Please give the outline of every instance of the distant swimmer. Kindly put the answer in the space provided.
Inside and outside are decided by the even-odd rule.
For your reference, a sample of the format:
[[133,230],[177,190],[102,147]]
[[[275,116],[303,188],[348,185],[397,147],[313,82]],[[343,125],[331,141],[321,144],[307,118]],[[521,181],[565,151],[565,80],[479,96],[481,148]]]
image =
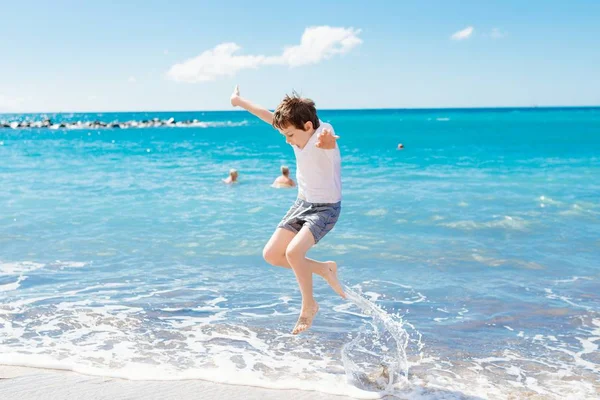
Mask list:
[[224,183],[229,184],[238,183],[238,174],[237,170],[233,169],[231,169],[228,177],[222,180]]
[[278,188],[290,188],[295,186],[295,182],[289,177],[289,169],[287,166],[283,166],[282,165],[281,170],[282,175],[276,178],[272,185],[273,187]]
[[398,150],[400,150],[404,149],[404,145],[401,143],[399,143],[397,147]]

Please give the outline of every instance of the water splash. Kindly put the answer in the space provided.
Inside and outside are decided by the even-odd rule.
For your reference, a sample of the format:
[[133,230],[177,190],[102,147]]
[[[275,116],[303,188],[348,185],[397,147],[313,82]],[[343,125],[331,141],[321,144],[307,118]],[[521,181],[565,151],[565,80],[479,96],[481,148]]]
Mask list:
[[[421,335],[415,330],[413,326],[404,321],[400,315],[388,313],[375,303],[363,297],[360,287],[357,287],[358,291],[345,287],[348,298],[368,318],[356,336],[342,348],[342,360],[348,382],[363,390],[381,392],[389,394],[398,388],[406,387],[409,383],[408,376],[410,364],[408,352],[410,342],[415,342],[419,355],[422,348]],[[405,327],[417,332],[412,339]]]

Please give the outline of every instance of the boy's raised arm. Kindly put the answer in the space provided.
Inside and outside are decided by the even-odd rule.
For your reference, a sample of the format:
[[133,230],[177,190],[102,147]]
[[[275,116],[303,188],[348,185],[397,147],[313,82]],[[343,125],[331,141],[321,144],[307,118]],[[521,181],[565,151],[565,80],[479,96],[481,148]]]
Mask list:
[[239,90],[239,86],[236,85],[230,99],[232,106],[236,107],[240,107],[244,109],[262,120],[272,126],[273,118],[273,113],[267,109],[253,103],[248,100],[241,97]]

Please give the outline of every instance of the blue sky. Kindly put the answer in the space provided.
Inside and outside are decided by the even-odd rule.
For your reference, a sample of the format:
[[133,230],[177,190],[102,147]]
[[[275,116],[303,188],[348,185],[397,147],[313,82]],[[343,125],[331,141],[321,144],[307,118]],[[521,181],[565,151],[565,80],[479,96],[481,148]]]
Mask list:
[[[5,1],[0,4],[0,112],[183,110],[229,110],[228,96],[237,82],[244,96],[273,108],[285,93],[295,90],[315,100],[319,108],[469,107],[553,105],[600,105],[600,1],[372,1],[274,2],[218,1],[132,1],[110,2],[105,1]],[[220,47],[222,56],[214,56]]]

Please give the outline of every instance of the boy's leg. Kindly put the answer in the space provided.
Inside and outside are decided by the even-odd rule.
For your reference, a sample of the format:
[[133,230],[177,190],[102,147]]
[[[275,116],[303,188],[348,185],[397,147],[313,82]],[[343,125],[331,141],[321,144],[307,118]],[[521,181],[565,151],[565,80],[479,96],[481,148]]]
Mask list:
[[[302,296],[302,307],[300,315],[296,325],[292,333],[297,334],[309,328],[310,327],[319,307],[313,296],[313,286],[311,264],[323,264],[327,265],[330,263],[321,263],[310,260],[306,258],[306,254],[311,247],[315,244],[314,237],[306,224],[289,244],[286,251],[286,257],[296,276]],[[337,276],[335,276],[335,280],[341,291],[341,286],[337,280]]]
[[[266,261],[272,265],[287,268],[292,268],[286,256],[286,251],[292,241],[298,234],[283,228],[277,228],[266,245],[263,250],[263,256]],[[337,265],[334,261],[321,262],[305,257],[308,267],[311,272],[324,278],[327,282],[341,297],[346,298],[343,290],[337,278]],[[314,239],[309,231],[311,242],[314,246]]]
[[270,265],[279,266],[287,268],[291,268],[285,256],[285,253],[288,246],[297,234],[287,229],[281,228],[277,228],[263,249],[263,257]]

